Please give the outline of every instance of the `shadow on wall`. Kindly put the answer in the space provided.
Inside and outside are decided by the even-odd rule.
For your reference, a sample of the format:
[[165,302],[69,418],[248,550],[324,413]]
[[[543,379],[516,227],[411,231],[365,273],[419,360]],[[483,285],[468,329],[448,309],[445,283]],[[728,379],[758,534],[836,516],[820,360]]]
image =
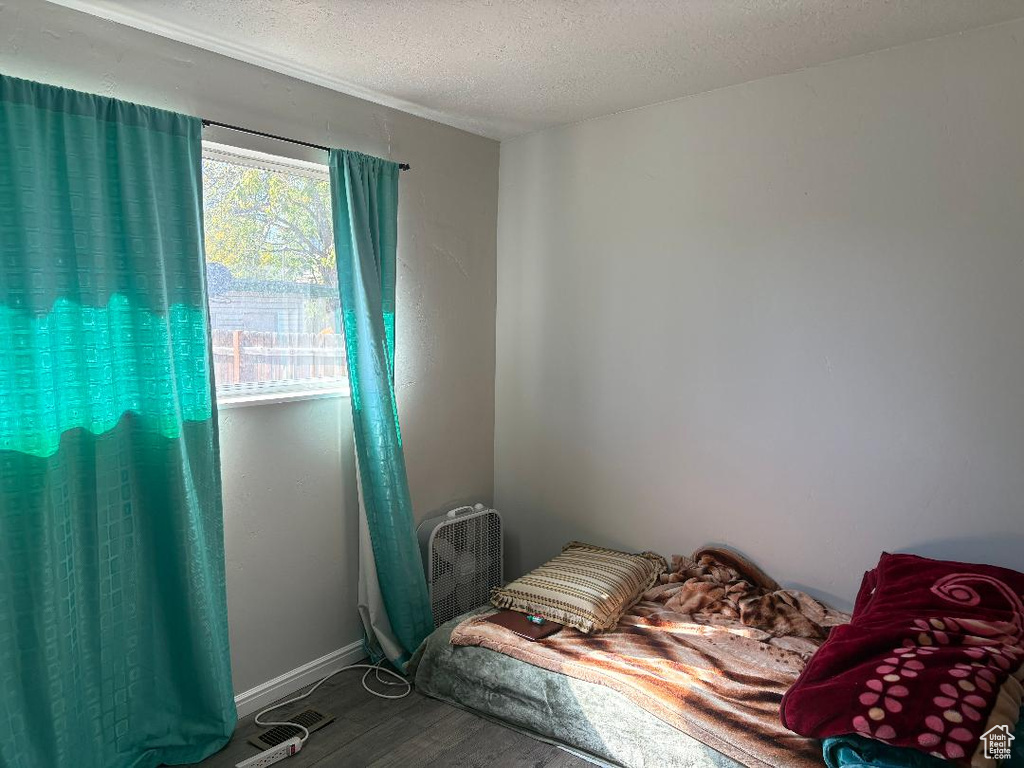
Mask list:
[[[928,558],[999,566],[1019,570],[1024,569],[1024,535],[1011,533],[974,537],[940,539],[892,549],[893,553],[913,554]],[[854,604],[849,599],[822,590],[818,587],[795,582],[783,582],[782,587],[804,592],[840,610],[851,611]],[[758,560],[734,545],[712,541],[701,546],[722,547],[735,551],[756,564]],[[865,572],[874,568],[878,562],[876,557],[862,564]],[[878,557],[883,553],[880,549]]]
[[473,506],[477,503],[482,503],[486,507],[490,507],[491,503],[490,499],[479,497],[461,496],[453,498],[446,503],[438,507],[431,508],[424,512],[416,511],[416,524],[433,517],[442,515],[456,508],[466,506]]
[[[1017,570],[1024,570],[1024,535],[1007,533],[1002,535],[941,539],[886,550],[896,554],[912,554],[928,558],[978,564],[994,565]],[[813,587],[797,583],[786,583],[784,587],[803,591],[841,610],[852,611],[853,602]],[[877,565],[877,558],[863,564],[865,573]]]
[[1001,534],[991,534],[984,536],[937,540],[924,542],[895,550],[900,553],[910,553],[929,558],[994,565],[1019,570],[1024,569],[1024,534],[1005,532]]
[[574,520],[567,521],[553,516],[543,521],[544,541],[535,543],[524,543],[519,532],[511,529],[509,519],[511,515],[499,508],[504,520],[504,544],[505,580],[511,581],[540,566],[560,553],[565,545],[574,541],[630,552],[649,549],[670,559],[673,553],[661,552],[656,546],[636,547],[629,544],[619,536],[613,535],[604,529],[580,523]]
[[[796,582],[778,581],[783,588],[803,592],[826,604],[835,609],[848,612],[852,610],[853,604],[851,600],[823,590],[818,587]],[[761,567],[757,558],[743,549],[732,544],[717,541],[705,542],[700,548],[713,547],[721,547],[738,553],[750,562]],[[873,567],[877,560],[865,565],[865,571]],[[767,573],[772,578],[778,580],[775,574]]]
[[[852,613],[853,603],[850,599],[822,590],[817,587],[811,586],[798,582],[786,582],[782,584],[783,588],[803,592],[809,595],[819,601],[837,610],[849,613]],[[865,571],[874,566],[873,562]]]

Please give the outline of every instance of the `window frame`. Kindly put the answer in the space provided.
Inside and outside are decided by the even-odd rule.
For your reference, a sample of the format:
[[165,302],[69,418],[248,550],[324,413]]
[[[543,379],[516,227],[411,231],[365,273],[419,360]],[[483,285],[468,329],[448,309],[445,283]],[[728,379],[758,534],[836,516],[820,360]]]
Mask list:
[[[273,382],[219,385],[214,378],[215,395],[218,409],[319,399],[348,397],[351,393],[347,376],[342,379],[310,379]],[[273,172],[286,173],[331,182],[328,165],[256,151],[214,141],[202,140],[202,159],[231,163]],[[206,256],[204,243],[204,265]]]

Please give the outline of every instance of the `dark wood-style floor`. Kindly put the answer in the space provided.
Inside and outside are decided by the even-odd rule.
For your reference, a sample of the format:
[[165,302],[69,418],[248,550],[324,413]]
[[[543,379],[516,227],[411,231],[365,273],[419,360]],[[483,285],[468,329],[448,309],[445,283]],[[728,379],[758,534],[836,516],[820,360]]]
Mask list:
[[[335,721],[312,735],[300,753],[278,764],[283,768],[330,768],[334,767],[413,768],[417,766],[464,768],[489,768],[493,766],[518,766],[534,768],[583,768],[588,762],[569,753],[413,691],[408,697],[398,700],[385,700],[370,695],[362,688],[360,671],[342,673],[329,680],[310,697],[288,708],[273,712],[273,717],[286,716],[310,706],[335,715]],[[250,716],[241,720],[230,743],[220,752],[197,765],[203,768],[232,768],[238,762],[258,752],[245,740],[260,729]]]

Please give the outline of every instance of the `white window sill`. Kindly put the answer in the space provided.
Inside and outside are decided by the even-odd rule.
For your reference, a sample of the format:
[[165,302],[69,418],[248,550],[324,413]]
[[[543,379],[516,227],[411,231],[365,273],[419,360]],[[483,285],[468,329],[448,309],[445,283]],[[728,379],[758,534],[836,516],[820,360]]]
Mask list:
[[348,385],[336,386],[337,387],[246,393],[218,394],[217,401],[218,410],[222,410],[259,405],[266,405],[332,398],[346,398],[350,396],[350,391]]

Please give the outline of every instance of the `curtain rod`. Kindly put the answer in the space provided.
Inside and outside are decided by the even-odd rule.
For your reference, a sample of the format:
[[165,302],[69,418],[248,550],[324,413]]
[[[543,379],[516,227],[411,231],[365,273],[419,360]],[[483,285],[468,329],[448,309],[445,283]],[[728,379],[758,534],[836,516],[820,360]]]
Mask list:
[[[277,140],[329,152],[330,148],[325,146],[300,140],[285,137],[216,121],[206,119],[202,119],[202,126],[214,126],[224,128],[230,130]],[[408,163],[399,163],[398,166],[401,171],[406,171],[412,169]]]

